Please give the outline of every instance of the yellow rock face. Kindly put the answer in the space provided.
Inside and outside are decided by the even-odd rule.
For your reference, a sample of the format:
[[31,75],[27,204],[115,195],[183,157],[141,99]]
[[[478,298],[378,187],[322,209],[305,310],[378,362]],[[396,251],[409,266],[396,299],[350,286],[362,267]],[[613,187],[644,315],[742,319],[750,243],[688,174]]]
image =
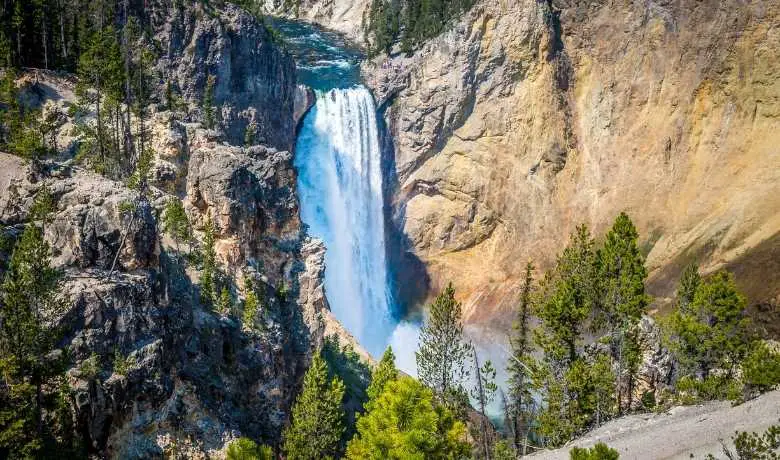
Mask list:
[[647,258],[650,290],[662,307],[673,291],[682,267],[697,260],[706,273],[722,268],[733,270],[752,302],[774,299],[780,290],[780,1],[724,2],[717,8],[708,2],[682,1],[670,6],[646,5],[642,2],[553,2],[552,11],[544,3],[519,1],[507,6],[488,0],[477,5],[461,23],[426,46],[414,58],[397,58],[409,84],[394,87],[386,82],[399,81],[369,67],[365,71],[380,100],[392,92],[396,97],[385,114],[396,144],[396,165],[399,173],[398,220],[416,255],[426,264],[435,290],[453,280],[472,322],[501,318],[514,304],[520,274],[528,258],[547,269],[578,223],[587,223],[596,235],[603,235],[618,213],[625,210],[637,225]]

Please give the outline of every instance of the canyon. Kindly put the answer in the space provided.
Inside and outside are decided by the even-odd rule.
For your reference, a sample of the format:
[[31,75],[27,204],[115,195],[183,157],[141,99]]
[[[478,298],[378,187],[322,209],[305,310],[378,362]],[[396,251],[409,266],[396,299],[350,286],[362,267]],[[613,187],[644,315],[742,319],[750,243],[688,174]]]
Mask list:
[[[93,452],[121,458],[160,457],[177,448],[189,456],[222,455],[226,443],[243,434],[276,446],[311,355],[330,336],[371,362],[389,343],[399,350],[399,367],[412,375],[421,307],[451,281],[463,305],[468,334],[501,367],[525,263],[532,259],[539,276],[552,265],[577,224],[586,223],[598,238],[624,210],[638,227],[654,315],[668,311],[683,267],[697,262],[705,274],[727,268],[757,310],[778,321],[780,298],[780,106],[780,2],[676,1],[481,0],[414,52],[362,55],[367,0],[265,0],[266,11],[280,18],[262,20],[231,4],[212,6],[151,0],[148,21],[161,56],[154,74],[176,89],[182,100],[178,109],[156,104],[146,123],[154,153],[147,194],[87,170],[72,160],[78,148],[70,117],[55,135],[64,152],[57,159],[30,163],[0,153],[0,217],[4,236],[17,237],[29,215],[34,196],[46,185],[52,192],[56,207],[44,233],[73,305],[61,319],[75,364],[68,374],[79,424]],[[218,315],[199,302],[199,275],[186,258],[202,247],[206,222],[214,222],[216,261],[237,302],[249,282],[262,292],[264,330],[250,333],[229,315]],[[28,104],[66,112],[76,99],[73,79],[53,72],[29,71],[20,86]],[[652,320],[645,318],[640,327],[647,338],[642,373],[662,381],[671,366]],[[196,238],[182,247],[163,229],[163,211],[172,198],[182,201]],[[210,76],[219,123],[209,128],[200,121]],[[117,352],[132,358],[131,370],[121,375],[109,364]],[[81,371],[95,358],[101,363],[95,377]]]

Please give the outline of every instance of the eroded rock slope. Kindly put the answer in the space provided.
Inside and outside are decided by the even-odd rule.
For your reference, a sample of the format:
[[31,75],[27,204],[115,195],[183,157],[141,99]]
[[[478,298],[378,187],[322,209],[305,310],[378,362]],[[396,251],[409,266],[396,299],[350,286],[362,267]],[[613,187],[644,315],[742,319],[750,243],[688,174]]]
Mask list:
[[586,222],[597,235],[603,233],[620,211],[627,211],[638,227],[650,272],[650,292],[665,303],[683,266],[697,260],[706,273],[723,267],[734,271],[738,282],[753,302],[770,301],[780,295],[780,143],[777,127],[780,120],[780,4],[773,0],[755,2],[637,1],[594,2],[517,0],[506,2],[483,0],[448,30],[411,55],[381,56],[363,66],[363,73],[383,110],[394,148],[394,220],[407,242],[407,249],[424,263],[435,290],[451,279],[466,302],[466,314],[472,322],[499,318],[514,305],[520,271],[530,257],[542,269],[549,267],[577,224]]

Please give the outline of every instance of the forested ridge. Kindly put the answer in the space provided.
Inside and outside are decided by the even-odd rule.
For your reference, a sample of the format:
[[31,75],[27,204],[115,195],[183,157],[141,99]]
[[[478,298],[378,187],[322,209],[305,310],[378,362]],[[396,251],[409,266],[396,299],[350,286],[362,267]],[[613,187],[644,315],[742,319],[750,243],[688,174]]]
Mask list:
[[382,52],[389,53],[394,45],[398,43],[402,52],[409,53],[418,47],[426,40],[437,35],[473,5],[474,0],[373,0],[370,5],[363,20],[364,34],[370,54],[376,54]]

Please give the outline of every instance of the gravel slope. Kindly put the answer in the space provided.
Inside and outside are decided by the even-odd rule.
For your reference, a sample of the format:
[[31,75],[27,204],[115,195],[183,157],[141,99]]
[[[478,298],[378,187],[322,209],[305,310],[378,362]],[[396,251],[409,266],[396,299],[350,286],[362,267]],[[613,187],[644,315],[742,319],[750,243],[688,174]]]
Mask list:
[[573,446],[591,446],[599,441],[603,441],[620,452],[620,459],[700,459],[711,453],[718,458],[726,458],[722,453],[721,440],[728,442],[735,431],[762,431],[780,419],[780,389],[733,408],[729,402],[715,402],[702,405],[674,407],[665,413],[634,415],[614,420],[593,431],[560,449],[536,453],[531,457],[535,460],[548,459],[567,459],[569,450]]

